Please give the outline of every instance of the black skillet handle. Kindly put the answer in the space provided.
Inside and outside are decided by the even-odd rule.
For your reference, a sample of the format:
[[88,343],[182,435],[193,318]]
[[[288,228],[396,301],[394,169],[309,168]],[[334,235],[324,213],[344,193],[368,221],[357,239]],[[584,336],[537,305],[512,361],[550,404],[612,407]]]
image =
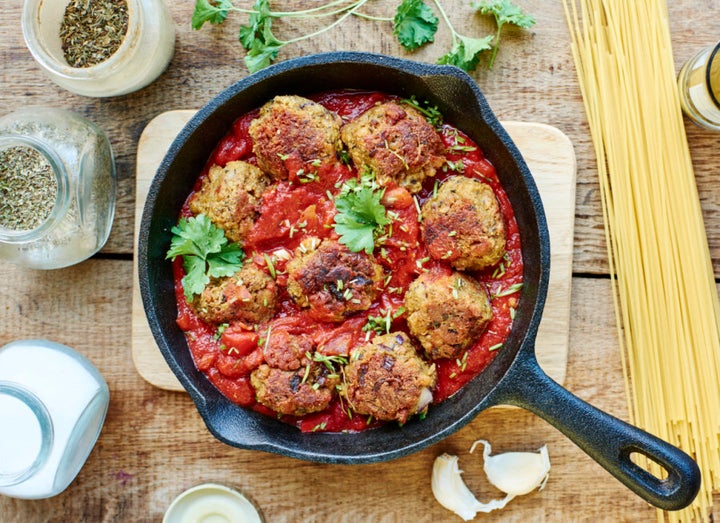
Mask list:
[[[631,490],[651,504],[663,510],[679,510],[690,504],[699,490],[701,481],[700,471],[693,459],[681,450],[658,438],[640,429],[599,410],[573,395],[546,375],[539,367],[532,351],[521,351],[518,358],[493,395],[493,402],[519,406],[536,414],[557,428],[585,452]],[[630,457],[632,453],[642,454],[661,465],[667,472],[666,479],[660,479],[634,463]]]

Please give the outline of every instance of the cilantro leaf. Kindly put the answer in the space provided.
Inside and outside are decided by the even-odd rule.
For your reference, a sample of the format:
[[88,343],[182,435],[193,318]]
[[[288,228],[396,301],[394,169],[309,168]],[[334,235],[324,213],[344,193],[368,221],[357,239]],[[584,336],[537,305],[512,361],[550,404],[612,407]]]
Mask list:
[[191,301],[193,296],[202,293],[206,285],[211,281],[205,270],[205,262],[202,258],[194,256],[183,256],[183,267],[185,271],[185,275],[181,281],[186,298]]
[[533,16],[525,14],[520,6],[513,4],[511,0],[486,0],[472,4],[472,7],[484,15],[493,15],[499,27],[507,23],[514,25],[518,27],[527,29],[531,27],[535,24],[535,20]]
[[393,33],[397,38],[399,43],[408,51],[413,51],[426,43],[434,41],[434,36],[438,28],[438,19],[430,8],[425,4],[423,0],[403,0],[397,8],[395,16],[393,20]]
[[166,259],[174,259],[178,256],[183,256],[183,267],[186,273],[182,280],[184,293],[189,302],[195,294],[201,294],[211,277],[216,278],[231,275],[240,270],[245,254],[237,243],[228,243],[223,230],[214,225],[206,215],[201,214],[195,217],[181,218],[176,226],[171,229],[173,235]]
[[363,176],[359,184],[357,180],[351,180],[342,185],[340,193],[335,199],[336,214],[334,220],[335,231],[340,235],[339,242],[347,246],[352,252],[364,251],[370,255],[374,249],[375,236],[381,234],[385,226],[389,223],[384,206],[380,203],[384,192],[376,184],[373,177]]
[[251,73],[255,72],[269,65],[277,56],[279,51],[286,43],[276,38],[272,31],[273,14],[270,9],[269,0],[256,0],[248,20],[248,25],[241,25],[238,36],[241,44],[248,52],[243,60]]
[[233,8],[232,0],[215,0],[215,6],[208,0],[196,0],[195,8],[191,20],[191,25],[193,29],[198,30],[203,26],[206,21],[212,24],[221,24],[227,17],[228,11]]
[[244,61],[250,74],[270,65],[277,56],[280,50],[284,44],[276,40],[273,42],[255,40],[252,44],[245,56]]
[[456,34],[456,38],[450,51],[438,60],[438,64],[443,64],[454,65],[466,71],[471,71],[475,69],[479,62],[479,56],[481,52],[492,49],[492,43],[494,36],[490,35],[482,38],[474,38]]
[[239,39],[244,48],[250,50],[255,40],[263,40],[266,29],[270,29],[272,24],[272,20],[269,0],[256,0],[253,6],[253,11],[248,18],[248,25],[241,25],[239,32]]
[[535,24],[535,19],[530,15],[525,14],[520,6],[513,4],[511,0],[486,0],[472,4],[472,7],[484,15],[493,15],[496,21],[497,27],[492,54],[487,68],[491,69],[498,51],[502,27],[506,24],[514,25],[518,27],[527,29],[531,27]]

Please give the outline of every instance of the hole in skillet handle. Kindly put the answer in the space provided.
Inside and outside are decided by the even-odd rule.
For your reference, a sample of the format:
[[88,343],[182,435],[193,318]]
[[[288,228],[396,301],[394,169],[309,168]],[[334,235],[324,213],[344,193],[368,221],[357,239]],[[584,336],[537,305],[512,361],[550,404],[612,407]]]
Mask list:
[[[690,456],[680,449],[643,430],[610,415],[596,408],[575,396],[554,381],[541,370],[535,357],[533,346],[523,348],[504,378],[493,392],[491,400],[494,404],[509,404],[521,407],[539,416],[559,430],[633,492],[655,507],[668,511],[684,509],[693,501],[699,490],[701,482],[701,474],[698,466]],[[666,475],[656,476],[633,461],[633,454],[641,454],[663,468]]]

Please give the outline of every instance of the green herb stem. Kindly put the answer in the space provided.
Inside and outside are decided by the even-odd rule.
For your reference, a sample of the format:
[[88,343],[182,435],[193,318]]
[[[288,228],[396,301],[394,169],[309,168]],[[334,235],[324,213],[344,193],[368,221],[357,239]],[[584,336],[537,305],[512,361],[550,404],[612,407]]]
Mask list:
[[[339,18],[330,24],[314,32],[285,41],[280,41],[281,44],[286,45],[291,44],[317,36],[333,28],[343,22],[347,18],[355,13],[355,11],[367,2],[367,0],[358,0],[355,4],[355,6],[351,8]],[[345,8],[331,14],[336,14],[344,11],[348,8]]]

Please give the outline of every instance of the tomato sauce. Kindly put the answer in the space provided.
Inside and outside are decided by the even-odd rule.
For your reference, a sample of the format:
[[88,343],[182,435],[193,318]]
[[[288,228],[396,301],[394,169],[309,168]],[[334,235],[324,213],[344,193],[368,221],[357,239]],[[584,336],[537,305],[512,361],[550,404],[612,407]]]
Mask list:
[[[512,208],[493,167],[476,144],[451,124],[444,124],[440,130],[449,164],[457,169],[439,170],[435,178],[427,180],[416,200],[394,196],[408,194],[391,185],[386,188],[383,203],[387,210],[397,215],[387,239],[375,249],[374,256],[387,275],[382,292],[370,310],[359,313],[341,323],[318,322],[293,302],[284,287],[287,280],[285,265],[291,254],[305,237],[338,238],[332,226],[335,210],[332,199],[342,182],[358,176],[354,170],[342,164],[320,168],[312,182],[294,179],[274,185],[264,193],[258,219],[243,245],[246,255],[276,278],[280,292],[273,327],[310,335],[321,353],[329,356],[347,354],[355,347],[365,342],[369,334],[363,330],[369,316],[384,316],[390,311],[399,315],[392,322],[392,331],[408,331],[402,310],[405,290],[423,270],[449,270],[449,264],[430,258],[421,240],[418,210],[447,177],[459,174],[457,166],[463,165],[461,174],[482,180],[491,186],[498,200],[506,224],[507,240],[505,257],[497,266],[470,274],[485,286],[491,298],[493,317],[485,332],[463,357],[456,360],[442,359],[435,361],[438,377],[433,403],[439,403],[455,393],[485,368],[500,350],[511,329],[523,278],[523,266],[519,231]],[[199,319],[187,303],[182,288],[182,261],[179,256],[173,263],[179,327],[184,331],[196,366],[232,402],[276,418],[278,414],[256,402],[249,375],[263,362],[263,337],[268,327],[231,324],[222,332]],[[358,431],[377,426],[381,423],[351,413],[337,396],[324,411],[300,417],[283,415],[279,418],[306,431]],[[257,115],[257,110],[239,117],[213,152],[195,187],[199,187],[210,166],[241,160],[257,165],[247,127]],[[377,103],[394,98],[384,93],[339,91],[309,97],[348,120],[355,118]],[[187,217],[191,213],[186,203],[182,214]]]

